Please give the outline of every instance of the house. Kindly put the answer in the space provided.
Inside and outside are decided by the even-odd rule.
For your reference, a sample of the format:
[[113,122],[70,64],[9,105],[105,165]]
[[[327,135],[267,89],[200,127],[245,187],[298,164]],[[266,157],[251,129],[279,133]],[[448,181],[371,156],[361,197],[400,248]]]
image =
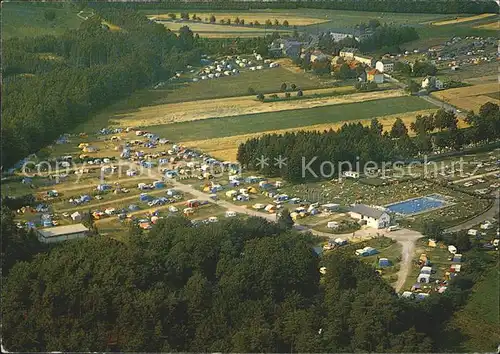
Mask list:
[[78,211],[73,213],[70,216],[72,220],[77,222],[81,222],[82,218],[82,216]]
[[316,50],[312,52],[310,56],[310,63],[323,62],[327,61],[329,60],[328,56],[319,50]]
[[443,89],[443,83],[438,79],[434,76],[428,76],[422,81],[421,85],[422,89],[436,89],[438,90]]
[[42,229],[36,231],[39,241],[43,243],[54,243],[72,239],[83,238],[87,236],[89,229],[80,223],[78,224],[61,226]]
[[344,58],[354,58],[354,56],[360,51],[356,48],[350,47],[346,47],[342,49],[341,48],[339,55]]
[[361,55],[359,54],[355,54],[354,56],[354,60],[356,60],[356,61],[371,67],[373,67],[375,63],[375,61],[373,58],[373,57]]
[[455,246],[451,245],[448,246],[448,251],[453,254],[457,253],[457,248]]
[[349,213],[352,218],[360,220],[365,220],[368,226],[372,227],[377,229],[384,228],[390,225],[390,217],[387,213],[382,210],[374,208],[361,204],[355,204],[351,209]]
[[367,74],[367,80],[371,82],[373,82],[377,84],[380,84],[384,82],[384,75],[380,71],[376,69],[371,69]]
[[277,39],[270,44],[269,51],[270,55],[274,57],[279,57],[284,56],[292,58],[298,58],[301,52],[303,43],[293,39]]
[[384,59],[376,62],[375,68],[380,72],[383,73],[392,73],[394,70],[394,62]]

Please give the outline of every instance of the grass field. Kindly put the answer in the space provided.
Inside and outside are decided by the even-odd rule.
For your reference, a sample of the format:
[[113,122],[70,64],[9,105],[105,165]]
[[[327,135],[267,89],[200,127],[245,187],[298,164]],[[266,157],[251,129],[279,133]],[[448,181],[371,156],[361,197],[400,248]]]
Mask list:
[[[226,20],[230,19],[234,24],[234,20],[238,17],[244,20],[246,24],[257,21],[263,25],[268,20],[272,21],[277,20],[281,23],[286,20],[288,21],[290,26],[305,26],[324,22],[329,20],[313,17],[302,16],[298,13],[286,12],[263,11],[247,12],[196,12],[192,11],[190,15],[195,14],[203,20],[207,19],[208,20],[212,14],[216,17],[217,22],[222,19]],[[147,13],[148,18],[164,19],[168,19],[168,13],[151,13]],[[180,18],[180,13],[176,13],[177,17]]]
[[485,14],[476,15],[474,16],[458,17],[454,18],[456,19],[433,22],[432,25],[437,26],[448,25],[462,23],[474,21],[483,19],[488,18],[494,16],[496,16],[496,14],[489,13],[485,13]]
[[499,293],[500,289],[499,284],[499,275],[497,266],[493,266],[485,275],[483,280],[476,284],[472,294],[466,306],[456,314],[452,320],[452,324],[459,328],[467,338],[464,344],[464,349],[469,352],[494,352],[500,340],[500,334],[498,330],[500,326],[500,319]]
[[[336,122],[334,123],[320,124],[288,129],[284,129],[248,134],[238,135],[227,137],[207,139],[191,141],[184,141],[183,144],[190,147],[195,147],[204,151],[219,159],[232,161],[236,160],[237,149],[239,144],[243,143],[249,139],[259,136],[266,133],[273,133],[282,134],[288,132],[301,130],[312,131],[322,131],[332,129],[339,129],[345,122]],[[415,120],[416,115],[427,115],[436,111],[433,109],[417,111],[376,117],[383,126],[384,130],[390,130],[396,119],[400,117],[407,126]],[[362,120],[355,120],[351,122],[359,122],[366,126],[370,124],[371,118]]]
[[[37,6],[29,3],[15,2],[2,2],[2,38],[7,39],[13,37],[38,36],[51,34],[56,35],[64,33],[69,29],[78,28],[82,20],[77,17],[77,10],[72,7],[70,3],[63,3],[62,7]],[[44,18],[44,11],[49,9],[53,10],[56,14],[54,21],[49,21]]]
[[374,116],[380,116],[415,111],[434,107],[434,106],[416,97],[403,96],[403,97],[389,98],[382,100],[362,102],[293,110],[240,116],[229,118],[215,118],[196,121],[155,126],[148,127],[151,131],[166,137],[180,141],[196,140],[253,133],[265,131],[307,126],[311,125],[370,118]]
[[482,105],[488,102],[493,102],[499,105],[500,101],[489,96],[489,95],[498,93],[498,83],[488,83],[486,84],[481,84],[473,86],[451,89],[432,93],[432,96],[465,110],[473,110],[477,113],[481,105]]

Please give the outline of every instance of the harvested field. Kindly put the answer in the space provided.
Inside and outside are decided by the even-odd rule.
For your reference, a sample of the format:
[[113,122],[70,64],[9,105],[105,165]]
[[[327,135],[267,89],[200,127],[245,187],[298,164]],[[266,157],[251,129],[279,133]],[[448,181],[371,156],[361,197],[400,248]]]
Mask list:
[[496,14],[488,13],[486,14],[482,14],[473,16],[463,17],[458,17],[454,19],[435,22],[432,23],[432,25],[437,26],[448,25],[461,23],[479,20],[490,17],[495,16],[496,16]]
[[[238,145],[249,139],[260,136],[264,134],[270,134],[275,133],[280,134],[302,130],[309,131],[322,131],[332,129],[336,130],[346,122],[340,121],[335,123],[322,124],[286,129],[239,135],[227,137],[183,142],[184,145],[202,150],[219,159],[232,161],[236,160],[236,157]],[[383,126],[385,131],[390,129],[397,118],[401,118],[407,126],[414,121],[417,115],[426,115],[435,112],[435,109],[423,110],[405,113],[377,117],[380,122]],[[371,120],[371,119],[353,120],[349,122],[355,123],[359,122],[365,125],[369,125]],[[458,125],[463,128],[466,124],[461,120]]]
[[[195,101],[144,107],[128,114],[120,115],[118,120],[111,118],[111,124],[126,127],[159,125],[202,120],[217,117],[227,117],[263,113],[285,111],[341,104],[369,101],[378,99],[399,97],[405,94],[399,90],[389,90],[364,93],[348,94],[339,96],[285,101],[269,102],[264,103],[259,101],[253,96],[248,96],[213,100]],[[351,91],[352,87],[341,87],[326,89],[305,91],[305,96],[316,93],[339,93]],[[285,95],[281,92],[280,96]]]
[[481,29],[495,30],[499,30],[500,28],[500,20],[499,22],[498,20],[493,22],[479,25],[474,27],[474,28]]
[[433,93],[431,95],[448,103],[465,110],[473,110],[478,113],[480,106],[488,102],[499,104],[500,100],[489,97],[488,94],[498,93],[498,83],[486,83],[488,84],[483,84],[467,87],[458,88],[446,90]]
[[175,22],[167,21],[165,22],[161,22],[164,26],[174,32],[178,32],[180,28],[187,25],[193,32],[198,34],[203,37],[213,38],[246,37],[264,36],[273,32],[286,33],[291,33],[287,30],[279,30],[271,28],[267,29],[258,27],[251,27],[223,25],[206,23],[186,22]]
[[[263,25],[267,19],[273,21],[277,19],[281,23],[286,20],[288,21],[290,26],[306,26],[325,22],[329,20],[312,17],[306,17],[298,14],[286,13],[262,12],[196,12],[196,15],[202,19],[209,19],[212,14],[216,17],[217,22],[222,19],[226,20],[229,19],[234,23],[235,18],[244,19],[246,24],[257,21]],[[151,15],[148,15],[148,18],[165,19],[169,19],[168,14],[155,14]],[[176,13],[177,17],[180,18],[180,13]]]
[[237,116],[228,118],[216,118],[171,124],[166,124],[147,127],[151,132],[180,141],[186,141],[225,137],[269,131],[303,127],[320,124],[331,124],[336,122],[362,120],[378,116],[384,116],[394,114],[401,114],[434,108],[435,106],[417,97],[399,95],[391,97],[359,102],[359,98],[347,100],[345,95],[337,104],[308,108]]

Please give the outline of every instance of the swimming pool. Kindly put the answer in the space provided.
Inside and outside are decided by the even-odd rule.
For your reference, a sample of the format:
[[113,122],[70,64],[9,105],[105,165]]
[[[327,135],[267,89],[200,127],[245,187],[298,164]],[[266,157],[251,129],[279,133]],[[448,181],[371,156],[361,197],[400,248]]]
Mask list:
[[441,208],[450,204],[443,200],[443,198],[441,195],[433,194],[423,197],[415,198],[392,204],[386,206],[386,209],[391,212],[403,215],[412,215],[417,214],[435,209]]

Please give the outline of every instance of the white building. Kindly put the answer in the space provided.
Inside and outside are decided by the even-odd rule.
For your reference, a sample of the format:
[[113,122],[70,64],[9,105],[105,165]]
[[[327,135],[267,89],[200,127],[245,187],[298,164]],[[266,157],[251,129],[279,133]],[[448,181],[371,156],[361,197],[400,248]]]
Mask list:
[[376,62],[376,66],[375,68],[382,73],[392,73],[394,70],[394,63],[391,61],[383,59]]
[[70,225],[55,227],[40,229],[35,232],[37,232],[38,240],[43,243],[54,243],[72,239],[83,238],[87,236],[89,229],[82,224],[73,224],[75,225]]
[[356,48],[348,47],[345,47],[340,51],[339,56],[345,58],[354,58],[354,56],[360,51]]
[[360,220],[365,220],[368,226],[378,229],[385,228],[390,225],[390,216],[384,211],[361,204],[356,204],[349,213],[352,218]]
[[354,55],[354,59],[359,62],[371,67],[374,65],[374,60],[372,57],[356,54],[358,55]]
[[344,171],[342,174],[343,177],[347,178],[351,178],[358,179],[360,177],[359,172],[353,171]]
[[439,90],[443,89],[443,84],[440,80],[433,76],[428,76],[422,81],[421,86],[424,89],[435,89]]

